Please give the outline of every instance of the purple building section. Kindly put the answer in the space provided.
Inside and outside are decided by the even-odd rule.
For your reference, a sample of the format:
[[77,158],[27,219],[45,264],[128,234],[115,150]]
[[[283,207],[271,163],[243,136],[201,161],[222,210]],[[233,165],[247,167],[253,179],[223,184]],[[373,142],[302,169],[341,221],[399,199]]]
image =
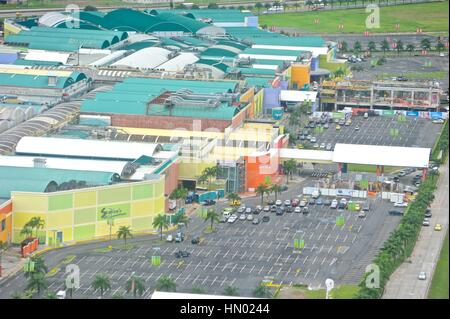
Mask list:
[[264,96],[263,109],[266,114],[271,108],[278,107],[280,106],[280,94],[281,88],[264,88]]
[[288,81],[285,81],[281,80],[280,83],[280,89],[283,90],[288,90],[288,85],[289,85]]
[[8,53],[0,52],[0,64],[11,64],[15,62],[18,58],[18,54],[14,52],[15,53]]
[[256,16],[247,16],[249,17],[245,17],[245,25],[248,27],[257,27],[259,26],[258,17]]

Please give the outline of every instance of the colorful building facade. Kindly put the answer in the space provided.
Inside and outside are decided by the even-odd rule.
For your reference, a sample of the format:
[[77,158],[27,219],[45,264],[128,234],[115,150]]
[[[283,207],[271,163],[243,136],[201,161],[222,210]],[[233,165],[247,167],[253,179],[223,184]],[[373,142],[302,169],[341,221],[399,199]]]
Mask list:
[[160,178],[141,182],[129,183],[49,193],[12,192],[13,207],[12,232],[13,243],[18,243],[25,238],[20,233],[26,223],[33,217],[40,217],[44,221],[43,228],[38,230],[38,236],[40,243],[51,245],[70,242],[77,242],[110,236],[110,232],[114,238],[119,226],[130,226],[132,232],[143,232],[152,230],[153,217],[165,212],[165,188],[164,177]]
[[9,200],[0,205],[0,242],[7,243],[11,242],[12,226],[12,204],[11,200]]

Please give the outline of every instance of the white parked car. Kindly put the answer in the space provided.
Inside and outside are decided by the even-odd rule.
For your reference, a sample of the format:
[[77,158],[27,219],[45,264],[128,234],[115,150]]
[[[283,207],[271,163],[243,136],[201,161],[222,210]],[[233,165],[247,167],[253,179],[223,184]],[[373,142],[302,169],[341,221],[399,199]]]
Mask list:
[[321,143],[320,146],[320,148],[325,149],[326,148],[326,144],[325,143]]
[[426,273],[423,271],[421,271],[418,276],[418,279],[421,280],[426,280],[427,278]]
[[337,199],[333,199],[330,206],[331,209],[336,209],[338,205],[338,203]]
[[307,204],[308,203],[304,200],[301,200],[299,204],[299,207],[305,207]]
[[229,223],[233,223],[237,220],[237,216],[234,214],[230,216],[227,221]]
[[408,205],[408,203],[406,202],[396,202],[395,204],[394,202],[394,207],[407,207]]
[[166,238],[167,243],[168,242],[172,242],[173,240],[173,236],[172,235],[168,235]]
[[287,206],[291,206],[291,200],[288,199],[284,201],[284,205]]
[[252,221],[253,219],[253,215],[252,214],[248,214],[246,220],[248,221]]
[[269,212],[270,210],[270,206],[264,206],[263,211],[265,212]]
[[277,200],[275,203],[275,205],[280,206],[282,205],[282,201],[281,200]]
[[297,206],[296,208],[295,206],[294,213],[301,213],[302,209],[301,207]]
[[239,216],[239,220],[241,220],[245,221],[247,217],[247,215],[246,214],[242,214]]

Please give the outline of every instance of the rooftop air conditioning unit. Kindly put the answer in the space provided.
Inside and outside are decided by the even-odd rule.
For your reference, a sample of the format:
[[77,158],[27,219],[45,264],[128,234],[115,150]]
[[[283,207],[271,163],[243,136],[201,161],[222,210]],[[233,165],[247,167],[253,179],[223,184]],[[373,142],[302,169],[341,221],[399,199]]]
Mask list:
[[46,159],[44,158],[34,158],[33,161],[34,167],[46,167]]

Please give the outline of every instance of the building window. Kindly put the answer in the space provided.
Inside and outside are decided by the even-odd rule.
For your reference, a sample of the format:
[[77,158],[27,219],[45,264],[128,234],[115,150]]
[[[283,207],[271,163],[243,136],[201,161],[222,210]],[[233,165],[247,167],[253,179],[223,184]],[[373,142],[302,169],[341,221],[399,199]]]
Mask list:
[[0,231],[2,231],[3,232],[6,228],[6,219],[3,219],[1,222],[1,226]]

